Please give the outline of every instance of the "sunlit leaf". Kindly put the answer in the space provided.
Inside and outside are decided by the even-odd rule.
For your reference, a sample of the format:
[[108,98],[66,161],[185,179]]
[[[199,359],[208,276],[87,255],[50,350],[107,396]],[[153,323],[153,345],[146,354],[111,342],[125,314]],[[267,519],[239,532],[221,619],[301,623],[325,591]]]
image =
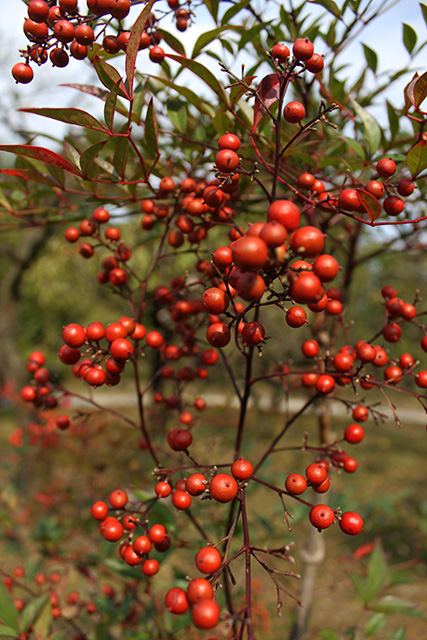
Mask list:
[[113,87],[110,92],[105,103],[104,110],[104,117],[106,124],[110,131],[113,131],[114,117],[119,89],[120,84],[121,80],[119,80]]
[[38,614],[33,624],[33,630],[36,637],[45,638],[49,637],[52,621],[52,607],[49,599],[42,608]]
[[61,168],[70,173],[77,175],[81,175],[79,171],[66,159],[54,152],[48,149],[36,146],[26,145],[0,145],[0,151],[4,151],[18,155],[35,159]]
[[94,67],[101,82],[107,89],[111,90],[118,81],[119,83],[119,93],[121,97],[129,99],[120,73],[112,66],[107,63],[104,59],[99,56],[95,56],[93,63]]
[[340,9],[334,1],[335,0],[308,0],[310,3],[319,5],[326,9],[327,11],[336,17],[336,18],[341,19],[341,11]]
[[234,3],[224,14],[221,21],[221,25],[228,24],[232,18],[249,5],[250,0],[242,0],[244,1]]
[[362,107],[361,107],[359,103],[352,99],[351,101],[355,111],[361,120],[366,138],[369,144],[371,154],[374,154],[377,150],[381,141],[381,129],[376,119]]
[[419,108],[422,103],[427,95],[427,71],[418,78],[415,84],[414,89],[414,100],[415,106]]
[[413,28],[409,25],[403,22],[403,39],[404,45],[409,54],[411,54],[417,42],[417,35]]
[[378,57],[375,51],[365,44],[363,42],[362,45],[364,52],[365,57],[368,67],[375,73],[376,73],[378,62]]
[[158,81],[175,90],[178,94],[183,96],[189,103],[194,105],[199,111],[208,115],[211,115],[211,111],[209,110],[207,106],[196,93],[186,87],[183,87],[162,77],[154,76],[149,76],[152,78],[157,81]]
[[91,129],[105,131],[104,127],[98,120],[88,113],[82,110],[74,108],[22,108],[21,111],[38,115],[69,124],[89,128]]
[[366,160],[366,155],[365,151],[362,146],[362,145],[352,138],[346,137],[344,135],[343,139],[346,143],[362,160]]
[[423,3],[419,3],[422,13],[424,20],[427,26],[427,6]]
[[409,169],[413,178],[417,176],[424,170],[427,168],[427,140],[422,140],[412,147],[407,154],[406,161]]
[[385,624],[387,620],[387,616],[383,613],[377,612],[370,617],[366,622],[364,626],[364,631],[366,636],[370,636],[375,635],[381,631]]
[[[126,90],[130,101],[133,97],[133,83],[135,71],[136,59],[139,50],[140,38],[145,26],[153,5],[156,0],[149,0],[132,26],[130,37],[126,49],[126,59],[125,63],[126,75]],[[114,85],[117,83],[118,77],[114,81]],[[100,78],[104,85],[105,84],[101,77]],[[111,89],[113,87],[106,87]]]
[[159,33],[162,35],[162,39],[175,51],[181,55],[185,57],[186,53],[183,43],[171,33],[165,30],[159,29]]
[[388,569],[384,552],[384,551],[379,540],[375,546],[369,560],[368,569],[368,587],[370,600],[374,599],[386,585],[388,581]]
[[28,603],[26,605],[22,613],[20,621],[20,627],[23,632],[27,630],[30,625],[32,625],[37,618],[40,614],[43,608],[49,599],[49,594],[44,594],[40,596],[35,598]]
[[191,56],[194,59],[201,52],[203,48],[217,38],[218,35],[222,34],[229,28],[225,25],[222,26],[203,33],[199,37],[195,43]]
[[0,626],[0,637],[3,638],[7,638],[12,639],[14,640],[19,638],[18,632],[16,632],[11,628],[7,626]]

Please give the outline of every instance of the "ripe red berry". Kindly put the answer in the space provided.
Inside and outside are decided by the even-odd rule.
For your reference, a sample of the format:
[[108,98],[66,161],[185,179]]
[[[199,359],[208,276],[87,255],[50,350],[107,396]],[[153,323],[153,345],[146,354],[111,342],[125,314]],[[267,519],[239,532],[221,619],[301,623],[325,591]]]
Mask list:
[[17,84],[18,83],[26,84],[31,82],[34,76],[34,72],[30,65],[22,62],[17,62],[12,68],[11,73]]
[[298,495],[303,494],[307,487],[307,482],[305,478],[301,474],[297,473],[293,473],[288,476],[285,481],[285,487],[288,492],[293,495]]
[[327,470],[322,464],[316,463],[311,463],[306,469],[306,475],[307,481],[311,483],[318,484],[322,483],[327,477]]
[[111,519],[107,519],[101,523],[100,529],[103,536],[106,540],[111,542],[120,540],[123,535],[124,531],[123,526],[117,518],[111,517]]
[[324,394],[329,394],[334,390],[335,386],[335,382],[333,377],[327,374],[321,374],[317,379],[315,383],[316,388],[319,393]]
[[275,220],[281,223],[287,230],[290,233],[294,231],[299,227],[300,219],[300,212],[297,206],[290,200],[277,200],[271,203],[267,211],[267,221],[269,222]]
[[221,565],[222,561],[221,555],[217,549],[213,547],[209,546],[205,546],[200,549],[197,553],[195,558],[195,562],[197,567],[202,573],[209,574],[214,572],[218,570]]
[[335,516],[333,510],[329,506],[320,504],[315,506],[311,508],[309,515],[309,519],[312,525],[319,529],[324,529],[329,527],[333,524]]
[[169,483],[162,481],[161,481],[156,484],[155,488],[155,492],[158,497],[163,498],[167,497],[171,494],[172,490],[172,489]]
[[112,507],[116,509],[121,509],[127,504],[128,500],[128,496],[126,492],[120,489],[119,489],[112,492],[109,497],[109,501]]
[[353,409],[352,413],[352,417],[356,420],[360,422],[363,422],[368,419],[369,415],[369,411],[367,407],[362,405],[358,405]]
[[218,141],[218,146],[220,150],[226,149],[230,149],[236,152],[240,146],[240,140],[237,135],[227,132],[221,136]]
[[305,114],[305,109],[302,103],[295,101],[291,101],[284,107],[283,116],[286,121],[290,123],[298,123],[304,118]]
[[179,615],[185,613],[189,609],[189,605],[186,593],[183,589],[177,587],[171,589],[166,593],[165,600],[165,605],[169,612]]
[[347,426],[344,432],[344,437],[347,442],[354,444],[358,443],[362,441],[364,437],[364,428],[356,424],[352,424]]
[[152,576],[158,573],[160,566],[160,565],[157,559],[152,558],[144,561],[141,566],[141,570],[144,575],[151,576]]
[[302,227],[300,227],[293,235],[290,240],[291,248],[297,253],[307,258],[311,258],[316,257],[323,251],[325,240],[324,241],[325,236],[320,229],[310,225]]
[[177,490],[172,493],[172,502],[175,507],[180,510],[187,510],[191,506],[192,500],[191,496],[185,491]]
[[238,490],[238,486],[236,480],[231,475],[223,473],[219,473],[212,478],[209,484],[209,492],[210,496],[219,502],[224,503],[232,501],[236,497]]
[[234,462],[231,466],[231,472],[234,477],[239,480],[246,480],[250,478],[253,474],[254,469],[252,463],[242,457]]
[[302,326],[308,322],[307,315],[305,311],[302,307],[298,306],[293,306],[287,311],[286,316],[286,321],[289,326],[293,328],[298,328]]
[[195,604],[200,601],[206,599],[212,599],[214,595],[214,590],[210,582],[204,578],[198,578],[191,580],[187,588],[187,599],[191,604]]
[[342,531],[350,535],[356,535],[362,531],[364,525],[363,520],[360,515],[355,512],[344,512],[339,520],[339,525]]
[[194,625],[200,629],[210,629],[216,626],[220,617],[220,609],[216,601],[209,599],[204,599],[192,606],[191,611],[191,618]]
[[403,212],[405,204],[401,199],[396,196],[388,196],[383,202],[383,207],[386,213],[390,216],[397,216]]
[[318,355],[320,349],[319,345],[316,340],[312,339],[309,339],[304,341],[301,348],[303,353],[305,357],[309,358],[313,358]]
[[223,173],[230,173],[234,171],[238,166],[240,161],[238,156],[236,152],[228,148],[226,148],[219,151],[216,156],[215,163],[219,171]]
[[241,334],[243,344],[248,346],[252,346],[260,344],[264,340],[265,334],[265,330],[263,326],[258,322],[254,321],[247,324],[244,327]]
[[186,489],[189,494],[193,496],[197,496],[203,494],[207,487],[207,482],[206,478],[203,474],[199,473],[193,473],[187,478]]
[[395,173],[396,169],[396,163],[390,158],[383,158],[377,163],[376,168],[378,172],[381,176],[386,178],[390,177]]
[[148,554],[152,548],[152,543],[148,536],[144,535],[140,535],[134,539],[132,545],[133,549],[136,554],[141,555]]
[[424,371],[419,371],[415,377],[415,384],[421,388],[427,388],[427,371],[423,370]]
[[343,469],[348,473],[353,473],[357,470],[358,466],[357,460],[349,456],[344,460],[343,465]]
[[310,40],[306,38],[305,39],[301,38],[301,39],[296,40],[293,46],[292,50],[294,55],[297,60],[302,61],[307,61],[313,56],[314,52],[314,47]]
[[323,70],[324,66],[324,61],[323,56],[315,52],[309,59],[305,61],[306,69],[312,73],[316,74]]
[[277,59],[279,63],[284,64],[288,61],[290,54],[290,50],[284,43],[279,43],[274,45],[271,51],[273,59],[275,60]]
[[221,348],[225,346],[230,342],[231,336],[230,330],[226,324],[220,322],[216,322],[209,326],[206,333],[206,337],[208,342],[214,347]]
[[165,53],[162,47],[158,46],[155,46],[150,49],[149,53],[149,57],[152,62],[156,63],[160,63],[164,60],[165,56]]

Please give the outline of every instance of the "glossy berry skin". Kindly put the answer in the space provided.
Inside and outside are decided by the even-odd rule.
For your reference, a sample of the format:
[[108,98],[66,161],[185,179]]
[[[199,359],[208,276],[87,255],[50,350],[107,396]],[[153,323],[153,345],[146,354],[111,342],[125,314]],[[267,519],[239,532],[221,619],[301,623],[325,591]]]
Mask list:
[[309,519],[312,525],[319,529],[324,529],[329,527],[333,524],[334,520],[334,512],[329,506],[320,504],[315,506],[311,508],[309,515]]
[[386,178],[390,177],[395,173],[396,169],[396,163],[390,158],[383,158],[377,163],[376,168],[378,172],[381,176]]
[[101,525],[100,529],[103,536],[105,540],[113,542],[119,540],[122,538],[124,531],[123,525],[116,518],[112,518],[104,521]]
[[217,348],[221,348],[225,346],[229,343],[231,338],[231,334],[230,330],[226,324],[220,322],[216,322],[209,326],[206,333],[206,339],[212,346]]
[[312,304],[318,302],[323,297],[324,291],[320,279],[313,273],[309,271],[301,273],[297,279],[291,283],[289,292],[292,299],[296,302],[302,304]]
[[354,408],[352,412],[352,417],[359,422],[363,422],[368,419],[369,415],[369,411],[368,408],[362,405],[359,405]]
[[259,237],[255,236],[247,236],[239,239],[232,245],[232,254],[235,265],[242,270],[256,271],[264,265],[268,256],[268,248],[266,242]]
[[302,345],[302,351],[305,357],[309,358],[313,358],[318,355],[320,349],[319,345],[316,340],[312,339],[307,339]]
[[390,216],[397,216],[404,211],[404,203],[401,199],[396,196],[388,196],[383,202],[383,207],[386,213]]
[[238,486],[236,481],[230,474],[219,473],[212,478],[209,484],[209,493],[212,498],[219,502],[224,503],[232,501],[236,497],[238,490]]
[[222,561],[221,555],[217,549],[213,547],[209,546],[205,546],[200,549],[197,553],[195,559],[195,563],[197,568],[203,573],[208,574],[212,573],[216,571],[220,568]]
[[356,459],[351,457],[347,457],[344,461],[343,464],[343,468],[345,472],[349,473],[353,473],[357,470],[358,466]]
[[13,77],[17,83],[26,84],[31,82],[34,76],[34,72],[30,65],[26,64],[27,63],[17,62],[12,68],[11,72]]
[[240,139],[234,134],[227,132],[221,136],[218,141],[218,146],[220,150],[226,149],[230,149],[237,152],[240,146]]
[[210,629],[216,626],[220,617],[220,609],[216,601],[209,599],[205,599],[193,605],[191,609],[191,618],[194,625],[200,629]]
[[192,501],[192,497],[185,491],[177,490],[172,493],[172,502],[175,507],[180,510],[186,510],[190,508]]
[[160,566],[159,562],[156,559],[153,558],[145,560],[141,566],[141,570],[144,575],[151,576],[155,575],[159,570]]
[[339,525],[342,531],[347,534],[352,535],[356,535],[362,531],[364,525],[363,520],[360,515],[355,512],[348,511],[343,513],[339,521]]
[[162,47],[158,46],[155,46],[150,49],[149,53],[149,57],[152,62],[156,63],[160,63],[164,60],[165,56],[165,53]]
[[284,107],[283,116],[286,121],[290,123],[298,123],[304,118],[305,114],[305,109],[301,102],[296,101],[292,101]]
[[92,506],[90,510],[91,514],[94,519],[102,521],[103,520],[107,517],[108,513],[108,506],[105,502],[101,501],[96,501]]
[[289,326],[293,328],[298,328],[302,326],[308,322],[307,315],[305,311],[302,307],[298,306],[294,306],[289,309],[286,314],[286,321]]
[[290,50],[285,44],[279,43],[274,45],[271,51],[272,56],[274,60],[278,60],[279,63],[284,64],[287,62],[290,55]]
[[109,501],[112,507],[116,509],[123,508],[127,504],[128,500],[128,496],[126,492],[120,489],[119,489],[112,492],[109,497]]
[[206,289],[202,295],[201,300],[202,305],[205,311],[208,313],[216,315],[223,313],[228,308],[229,304],[229,298],[227,294],[222,290],[217,287],[211,287]]
[[234,477],[238,480],[246,480],[250,478],[253,474],[254,469],[252,463],[242,457],[234,462],[231,466],[231,472]]
[[340,269],[340,267],[336,259],[331,255],[327,254],[323,254],[317,257],[313,265],[313,269],[315,274],[319,277],[322,282],[330,282],[335,279]]
[[141,555],[148,554],[152,547],[152,543],[148,537],[144,535],[142,535],[135,538],[132,544],[133,549],[136,554]]
[[321,484],[327,477],[327,469],[322,465],[318,463],[311,463],[306,469],[306,477],[309,482],[316,484]]
[[172,588],[166,593],[165,600],[165,605],[169,612],[179,615],[185,613],[189,609],[189,605],[186,593],[183,589],[179,588]]
[[219,171],[223,173],[230,173],[236,170],[240,162],[239,157],[236,152],[231,149],[221,149],[217,154],[215,159],[215,163]]
[[296,205],[290,200],[276,200],[269,205],[267,212],[267,221],[269,222],[275,220],[281,223],[287,230],[290,234],[298,229],[300,221],[300,211]]
[[316,74],[322,71],[324,67],[324,61],[322,55],[314,53],[309,59],[305,61],[305,65],[307,70],[314,74]]
[[344,437],[346,441],[352,444],[356,444],[360,442],[364,439],[364,428],[356,424],[352,424],[347,426],[344,432]]
[[318,392],[322,394],[329,394],[334,390],[335,386],[335,382],[333,377],[327,374],[321,374],[317,379],[315,385]]
[[313,258],[318,256],[323,250],[325,241],[324,238],[325,237],[321,230],[316,227],[309,225],[299,228],[291,238],[291,245],[293,250],[306,258]]
[[301,39],[296,40],[292,48],[293,54],[297,60],[302,61],[306,61],[310,59],[314,53],[314,47],[310,40],[306,38],[305,39],[301,38]]
[[297,473],[293,473],[288,476],[285,481],[285,487],[288,492],[293,495],[298,495],[303,494],[307,487],[307,482],[305,478],[301,474]]
[[187,599],[191,604],[195,604],[200,601],[206,599],[212,599],[214,595],[214,590],[210,582],[204,578],[197,578],[192,580],[189,584],[187,588]]
[[73,348],[77,348],[83,345],[86,340],[86,334],[84,328],[77,324],[73,323],[68,325],[63,328],[62,336],[64,343],[68,346]]

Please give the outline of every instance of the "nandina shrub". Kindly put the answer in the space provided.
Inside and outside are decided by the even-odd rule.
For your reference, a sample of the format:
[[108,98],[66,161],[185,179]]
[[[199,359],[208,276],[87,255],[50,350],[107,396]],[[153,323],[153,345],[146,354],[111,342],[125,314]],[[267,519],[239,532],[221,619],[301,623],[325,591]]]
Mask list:
[[[348,41],[366,16],[353,7],[355,18],[341,36],[325,26],[309,28],[296,10],[292,18],[282,11],[273,31],[254,9],[246,20],[247,7],[219,2],[205,3],[217,29],[200,34],[190,57],[182,41],[164,28],[169,15],[179,30],[196,29],[199,7],[183,8],[178,3],[150,0],[141,10],[137,2],[90,1],[80,9],[70,0],[52,4],[31,0],[24,29],[30,43],[11,72],[17,83],[31,83],[34,64],[42,68],[48,57],[57,68],[88,58],[104,87],[74,86],[104,101],[104,120],[80,109],[27,108],[26,112],[79,126],[82,133],[61,154],[35,144],[0,146],[17,156],[15,167],[3,170],[7,225],[47,228],[60,221],[64,247],[74,246],[74,260],[100,264],[96,282],[122,303],[116,317],[92,317],[88,324],[69,309],[66,324],[57,328],[59,361],[75,379],[74,384],[59,383],[41,349],[30,353],[26,364],[28,378],[19,395],[40,418],[29,428],[11,433],[11,443],[62,447],[74,436],[88,446],[95,410],[106,414],[98,429],[111,447],[105,465],[119,463],[121,446],[140,450],[144,466],[143,483],[127,469],[109,486],[108,473],[89,499],[93,539],[114,549],[116,557],[108,566],[126,580],[117,592],[108,584],[102,592],[111,604],[43,588],[35,605],[16,595],[14,606],[24,614],[17,618],[7,593],[4,620],[13,637],[36,637],[42,625],[51,630],[73,628],[79,638],[102,633],[102,616],[117,607],[111,637],[200,637],[198,630],[214,630],[220,637],[251,640],[267,633],[260,611],[265,604],[256,586],[260,577],[270,579],[278,613],[299,598],[290,539],[276,543],[283,530],[273,524],[270,544],[255,526],[259,519],[271,520],[267,506],[273,500],[298,545],[309,526],[310,535],[364,536],[370,525],[362,504],[338,503],[331,490],[342,477],[354,487],[353,473],[364,476],[356,457],[370,436],[352,417],[361,414],[366,425],[384,417],[368,392],[378,391],[401,423],[391,396],[404,393],[425,408],[427,375],[420,360],[425,350],[424,313],[416,280],[410,291],[382,281],[375,294],[372,328],[356,338],[348,311],[352,293],[363,307],[363,290],[355,292],[359,268],[380,253],[423,248],[425,221],[423,173],[427,167],[423,102],[426,76],[416,74],[405,90],[405,106],[400,109],[388,105],[389,125],[381,127],[369,112],[372,98],[363,95],[364,72],[352,88],[336,74],[340,36]],[[249,405],[263,382],[292,400],[283,421],[264,424],[262,438],[249,429]],[[226,50],[243,55],[255,72],[243,77],[221,63],[219,67],[198,59],[212,41]],[[377,544],[374,569],[381,564],[383,577],[370,591],[357,587],[373,611],[386,612],[380,597],[387,584],[384,556]],[[128,412],[103,402],[102,388],[124,386],[134,389]],[[301,454],[297,464],[284,443],[314,407],[319,417],[291,449]],[[218,413],[209,405],[211,388],[224,395],[233,394],[239,410]],[[343,429],[331,424],[331,406],[343,405],[353,414]],[[406,332],[417,334],[417,354],[402,353],[401,341]],[[420,51],[415,32],[405,24],[404,43],[411,55]],[[272,458],[281,455],[282,476],[269,473]],[[4,585],[14,593],[21,587],[17,571]],[[365,46],[367,66],[376,71],[376,54]],[[296,637],[304,636],[308,617],[298,619]],[[162,68],[154,74],[144,73],[148,59]],[[182,70],[199,83],[200,90],[179,77]],[[70,399],[86,402],[88,409],[68,407]],[[294,512],[306,522],[291,527]],[[39,587],[48,582],[45,574],[36,574]],[[232,37],[219,38],[227,24]],[[141,603],[149,606],[141,623]],[[87,558],[81,572],[91,573]],[[166,612],[183,617],[171,622]],[[370,21],[380,11],[371,7]],[[282,591],[292,599],[282,603]]]

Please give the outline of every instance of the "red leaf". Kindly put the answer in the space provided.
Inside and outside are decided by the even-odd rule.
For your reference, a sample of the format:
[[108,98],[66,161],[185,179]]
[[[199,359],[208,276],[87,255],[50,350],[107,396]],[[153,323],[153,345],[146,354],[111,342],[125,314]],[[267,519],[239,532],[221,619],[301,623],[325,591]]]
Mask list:
[[48,176],[42,174],[38,172],[25,169],[1,169],[0,173],[24,179],[25,180],[32,180],[52,186],[54,185],[53,179]]
[[59,167],[72,174],[80,176],[81,172],[63,157],[48,149],[36,146],[26,145],[0,145],[0,151],[4,151],[12,153],[16,155],[32,158],[43,162],[52,165]]
[[414,93],[416,84],[419,77],[418,73],[416,72],[412,79],[404,89],[405,105],[405,113],[407,113],[411,106],[416,106],[416,102]]
[[136,58],[138,53],[140,41],[140,37],[144,29],[153,4],[157,0],[150,0],[145,6],[131,29],[131,33],[126,50],[126,61],[125,65],[126,69],[126,87],[129,98],[131,101],[133,98],[133,84],[136,62]]
[[252,129],[252,134],[266,112],[266,108],[270,108],[279,98],[280,92],[280,81],[277,73],[272,73],[263,78],[258,88],[258,92],[260,99],[256,98],[254,109],[254,121]]
[[417,176],[424,170],[427,168],[427,140],[421,140],[410,149],[407,154],[407,165],[410,171],[413,178]]
[[362,190],[358,190],[359,199],[368,214],[372,223],[380,216],[382,210],[382,206],[380,202],[373,195],[366,191]]

